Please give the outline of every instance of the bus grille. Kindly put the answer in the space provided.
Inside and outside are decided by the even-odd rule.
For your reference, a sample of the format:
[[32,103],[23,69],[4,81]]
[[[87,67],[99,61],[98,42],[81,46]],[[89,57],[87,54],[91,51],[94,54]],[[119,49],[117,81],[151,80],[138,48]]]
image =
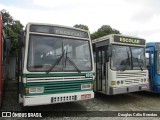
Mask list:
[[29,82],[28,80],[27,85],[27,87],[44,87],[44,93],[42,94],[53,94],[73,92],[78,92],[82,91],[81,89],[81,85],[84,84],[93,84],[93,80],[91,79],[89,80],[77,80],[65,81],[45,82]]
[[128,72],[124,71],[122,72],[117,72],[116,77],[118,79],[124,80],[125,84],[137,84],[147,82],[146,77],[146,71],[132,72],[134,71],[130,72],[126,71]]
[[77,100],[77,96],[75,95],[71,95],[73,96],[68,96],[56,97],[52,97],[51,100],[52,103],[61,102],[73,101]]
[[127,79],[126,81],[125,79],[125,84],[131,84],[136,83],[140,83],[140,79]]
[[117,72],[116,77],[117,78],[125,78],[138,77],[146,77],[146,71],[142,71],[140,72],[131,72],[133,73],[127,72]]

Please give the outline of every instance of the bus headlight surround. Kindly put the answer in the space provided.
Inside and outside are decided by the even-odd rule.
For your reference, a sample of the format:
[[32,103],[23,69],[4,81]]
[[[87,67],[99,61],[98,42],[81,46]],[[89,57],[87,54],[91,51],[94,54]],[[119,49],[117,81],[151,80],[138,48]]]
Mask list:
[[93,88],[93,84],[82,84],[81,86],[81,90],[92,89]]
[[29,93],[44,93],[44,87],[30,87],[29,89]]

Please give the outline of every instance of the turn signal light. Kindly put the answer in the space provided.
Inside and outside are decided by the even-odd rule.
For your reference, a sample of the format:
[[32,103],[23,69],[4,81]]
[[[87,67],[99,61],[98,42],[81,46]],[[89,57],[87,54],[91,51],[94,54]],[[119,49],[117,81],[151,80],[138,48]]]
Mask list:
[[116,81],[111,81],[111,85],[116,85]]
[[25,88],[25,94],[28,94],[29,92],[29,88]]

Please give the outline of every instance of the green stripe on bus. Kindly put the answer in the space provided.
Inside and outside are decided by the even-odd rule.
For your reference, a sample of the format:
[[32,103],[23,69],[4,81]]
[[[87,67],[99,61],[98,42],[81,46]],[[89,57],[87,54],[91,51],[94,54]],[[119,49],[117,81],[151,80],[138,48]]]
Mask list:
[[[47,74],[43,73],[45,74],[23,74],[22,77],[25,78],[31,78],[44,77],[63,77],[76,76],[86,76],[87,73],[57,73],[51,74]],[[94,72],[93,75],[95,75]]]
[[45,95],[52,94],[54,97],[54,94],[58,94],[69,93],[82,92],[80,93],[87,91],[94,91],[91,89],[87,90],[77,90],[69,91],[61,92],[63,91],[59,92],[51,92],[47,91],[49,92],[39,93],[29,94],[25,94],[25,96],[32,96]]
[[[32,86],[41,85],[45,84],[43,85],[55,85],[62,84],[60,85],[65,84],[73,84],[80,83],[80,84],[84,83],[88,83],[88,82],[92,83],[94,81],[91,79],[89,80],[78,80],[64,81],[59,81],[45,82],[33,82],[27,83],[26,82],[27,86]],[[24,82],[24,84],[25,84],[25,83]]]
[[64,81],[60,81],[44,82],[36,82],[24,83],[24,87],[29,88],[40,87],[44,87],[44,93],[30,93],[26,95],[40,95],[51,94],[66,93],[71,92],[69,93],[78,92],[82,92],[86,90],[92,90],[92,87],[91,89],[87,89],[83,90],[81,89],[81,85],[86,84],[93,84],[93,80],[91,79],[87,80],[78,80]]

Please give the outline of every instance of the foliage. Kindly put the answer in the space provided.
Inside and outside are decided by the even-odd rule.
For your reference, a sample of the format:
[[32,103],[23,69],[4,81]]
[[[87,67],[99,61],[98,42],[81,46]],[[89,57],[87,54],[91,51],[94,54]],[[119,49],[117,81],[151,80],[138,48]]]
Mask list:
[[86,30],[90,30],[89,29],[87,25],[80,24],[76,24],[75,26],[74,24],[74,27]]
[[11,50],[12,54],[16,55],[18,51],[18,39],[19,35],[23,29],[23,25],[19,22],[21,21],[15,20],[13,18],[9,13],[10,12],[5,12],[7,11],[3,9],[2,11],[1,9],[2,19],[3,17],[4,26],[6,31],[7,39],[10,39],[11,41]]
[[[121,34],[119,31],[113,28],[112,28],[108,25],[102,25],[98,30],[91,34],[91,39],[95,39],[106,35],[113,34]],[[76,24],[75,26],[74,24],[74,27],[79,28],[86,30],[90,30],[89,29],[87,25],[80,24]]]
[[98,30],[91,34],[91,39],[95,39],[106,35],[113,34],[122,34],[117,30],[112,28],[108,25],[102,25],[101,28],[98,29]]

